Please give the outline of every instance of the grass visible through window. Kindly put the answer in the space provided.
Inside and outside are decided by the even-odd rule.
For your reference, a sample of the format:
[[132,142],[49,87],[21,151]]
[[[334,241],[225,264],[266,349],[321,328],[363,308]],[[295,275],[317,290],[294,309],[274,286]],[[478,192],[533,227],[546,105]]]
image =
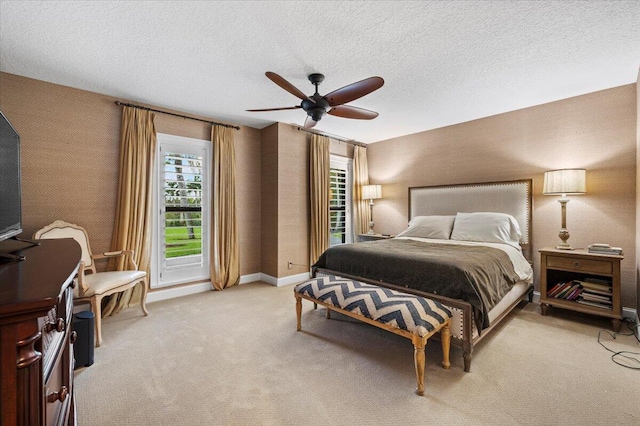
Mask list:
[[[165,228],[166,257],[169,258],[193,255],[198,255],[202,254],[201,231],[201,227],[189,227],[184,226],[182,227]],[[190,238],[190,231],[193,238]]]

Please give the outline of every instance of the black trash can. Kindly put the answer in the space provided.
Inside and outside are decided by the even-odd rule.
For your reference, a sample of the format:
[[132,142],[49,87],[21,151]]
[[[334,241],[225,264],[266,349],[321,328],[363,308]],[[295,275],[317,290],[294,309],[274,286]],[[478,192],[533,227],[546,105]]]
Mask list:
[[73,315],[73,329],[77,334],[76,340],[74,346],[75,369],[90,366],[94,363],[94,314],[89,311],[82,311]]

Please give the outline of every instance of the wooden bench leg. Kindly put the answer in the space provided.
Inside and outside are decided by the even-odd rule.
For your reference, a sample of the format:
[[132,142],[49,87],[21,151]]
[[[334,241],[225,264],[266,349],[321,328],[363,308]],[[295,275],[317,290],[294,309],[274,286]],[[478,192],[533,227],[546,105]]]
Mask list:
[[331,313],[330,309],[326,308],[326,319],[330,319],[331,317]]
[[417,394],[421,396],[424,395],[424,381],[425,359],[425,347],[428,339],[415,335],[414,335],[413,339],[414,349],[414,359],[416,372],[417,382]]
[[464,371],[466,372],[470,372],[470,369],[472,357],[473,347],[470,342],[471,341],[464,341],[462,347],[463,351],[464,367]]
[[450,325],[451,321],[450,320],[440,329],[443,357],[442,366],[446,369],[450,369]]
[[296,293],[295,296],[296,300],[296,304],[297,324],[297,331],[301,331],[301,323],[302,303],[302,299],[300,295]]
[[472,353],[470,352],[465,352],[463,353],[464,367],[464,371],[466,372],[470,372],[470,368],[472,359]]

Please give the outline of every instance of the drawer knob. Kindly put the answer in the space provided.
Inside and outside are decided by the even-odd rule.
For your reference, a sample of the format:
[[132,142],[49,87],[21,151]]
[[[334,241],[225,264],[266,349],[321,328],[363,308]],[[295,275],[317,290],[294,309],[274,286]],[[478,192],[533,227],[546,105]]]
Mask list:
[[70,343],[73,344],[76,342],[77,338],[77,333],[76,331],[72,331],[70,335]]
[[61,332],[65,330],[65,320],[61,318],[59,318],[54,322],[48,322],[45,326],[45,330],[46,332],[50,332],[54,331]]
[[573,262],[573,266],[576,268],[580,268],[581,266],[581,262],[576,260],[576,261]]
[[49,403],[53,403],[57,401],[64,402],[64,401],[68,395],[68,390],[66,386],[62,386],[60,390],[61,391],[51,393],[47,396],[47,400]]

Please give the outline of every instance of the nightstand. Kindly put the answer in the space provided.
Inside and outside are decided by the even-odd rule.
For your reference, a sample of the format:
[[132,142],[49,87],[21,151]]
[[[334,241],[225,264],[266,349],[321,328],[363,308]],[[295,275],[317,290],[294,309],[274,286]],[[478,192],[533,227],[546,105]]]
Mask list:
[[361,242],[378,240],[385,239],[393,238],[395,236],[393,235],[371,234],[357,234],[356,238],[356,242]]
[[[539,250],[541,255],[540,292],[541,313],[545,316],[548,306],[558,307],[579,312],[611,318],[614,331],[618,331],[622,320],[621,297],[621,281],[620,262],[624,257],[620,255],[601,254],[589,253],[586,249],[560,250],[552,248],[544,248]],[[574,291],[570,289],[578,284]]]

